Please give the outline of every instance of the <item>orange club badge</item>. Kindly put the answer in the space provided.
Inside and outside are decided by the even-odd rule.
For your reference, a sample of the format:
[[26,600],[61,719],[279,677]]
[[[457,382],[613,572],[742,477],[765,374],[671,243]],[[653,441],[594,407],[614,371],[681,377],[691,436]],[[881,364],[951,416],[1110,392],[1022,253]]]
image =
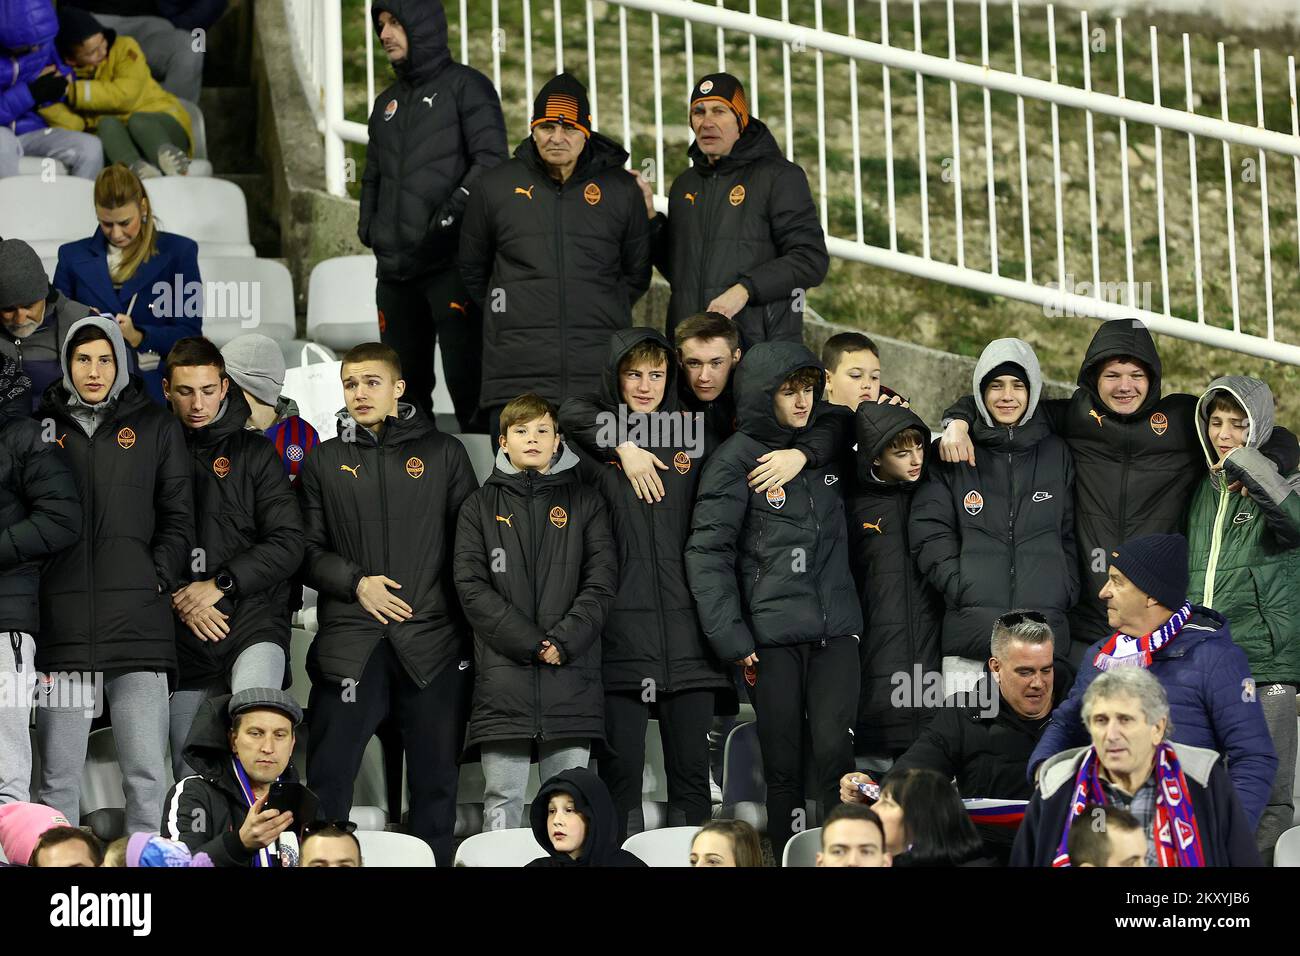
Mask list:
[[769,504],[775,509],[780,510],[786,502],[786,495],[785,490],[781,487],[775,487],[766,490],[766,498]]
[[1158,436],[1163,436],[1166,432],[1168,428],[1168,418],[1164,413],[1156,412],[1150,418],[1150,426],[1153,432]]
[[746,195],[746,191],[744,185],[737,185],[730,191],[729,198],[730,204],[734,206],[739,206],[745,201]]
[[222,456],[214,460],[212,466],[214,472],[218,478],[223,479],[229,474],[231,465],[230,458]]
[[678,473],[684,475],[690,471],[691,465],[691,460],[688,454],[684,451],[678,451],[675,455],[673,460],[674,466]]
[[562,529],[567,525],[568,515],[564,508],[557,505],[550,510],[549,515],[550,522],[558,529]]
[[116,440],[120,447],[124,449],[129,449],[136,443],[136,433],[129,427],[124,427],[117,432]]
[[405,467],[408,474],[411,478],[418,479],[423,475],[425,468],[423,461],[417,457],[411,457],[406,462]]
[[600,203],[602,197],[602,193],[599,187],[596,183],[592,182],[585,187],[583,194],[585,201],[590,205],[594,206]]
[[973,516],[978,515],[982,510],[984,506],[984,500],[981,494],[977,491],[972,490],[967,493],[963,500],[963,506],[967,513]]

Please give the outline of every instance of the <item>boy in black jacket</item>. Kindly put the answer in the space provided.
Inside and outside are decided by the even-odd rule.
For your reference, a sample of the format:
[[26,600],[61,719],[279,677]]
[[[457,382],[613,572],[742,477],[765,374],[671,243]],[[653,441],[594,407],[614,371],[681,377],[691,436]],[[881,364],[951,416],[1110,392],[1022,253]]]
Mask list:
[[169,350],[162,391],[183,426],[190,455],[196,510],[196,556],[190,567],[192,581],[172,595],[181,686],[170,697],[172,765],[177,779],[185,775],[182,749],[198,706],[207,695],[253,687],[284,687],[290,633],[288,581],[303,562],[302,521],[297,499],[273,445],[262,434],[246,430],[250,409],[240,388],[230,389],[221,352],[206,338],[182,338]]
[[857,485],[848,503],[850,560],[861,603],[865,634],[861,644],[862,682],[854,743],[860,753],[899,755],[915,741],[927,716],[921,707],[893,706],[894,674],[935,673],[940,667],[939,641],[943,610],[941,598],[918,571],[911,554],[908,524],[914,494],[925,471],[929,431],[919,417],[907,407],[861,401],[854,416],[857,446]]
[[535,749],[543,778],[588,763],[592,742],[605,742],[600,671],[600,634],[617,589],[618,565],[601,496],[577,480],[578,457],[560,441],[554,406],[535,394],[525,394],[505,405],[500,417],[500,445],[494,471],[483,487],[470,495],[460,513],[454,571],[460,599],[475,636],[476,680],[466,748],[480,751],[486,786],[484,801],[485,830],[520,827],[531,759]]
[[367,744],[382,719],[393,712],[399,719],[408,768],[411,832],[430,843],[440,864],[450,866],[458,772],[469,686],[469,634],[455,594],[450,567],[456,516],[477,483],[463,444],[440,433],[415,407],[399,400],[406,391],[397,354],[381,343],[364,343],[345,353],[341,370],[346,407],[340,414],[339,435],[312,450],[301,474],[308,584],[319,590],[319,628],[306,661],[313,684],[309,701],[309,760],[312,781],[326,819],[348,819],[354,783]]
[[770,449],[788,447],[813,417],[825,372],[805,346],[782,342],[760,344],[749,351],[736,376],[738,430],[710,459],[703,475],[686,556],[689,579],[707,636],[720,658],[754,667],[758,729],[767,783],[768,833],[778,858],[804,810],[802,745],[805,732],[810,735],[819,798],[824,808],[838,800],[838,778],[853,762],[851,732],[859,689],[858,638],[862,629],[861,611],[849,567],[846,521],[837,468],[804,469],[792,483],[752,494],[745,479],[752,460]]
[[177,664],[170,596],[183,582],[192,557],[193,498],[182,427],[164,408],[152,402],[140,377],[129,373],[127,347],[113,316],[92,316],[73,324],[63,348],[64,378],[48,387],[41,406],[42,425],[76,476],[84,508],[81,539],[48,561],[41,574],[41,631],[36,642],[36,668],[48,677],[48,694],[63,705],[37,708],[37,733],[42,765],[40,802],[57,808],[75,825],[79,819],[80,789],[92,717],[101,702],[87,700],[88,679],[76,694],[77,676],[91,674],[102,683],[113,717],[112,730],[122,771],[128,832],[149,831],[156,826],[165,792],[169,686],[176,676]]
[[[599,773],[610,789],[619,813],[619,837],[642,830],[641,801],[647,719],[656,711],[666,765],[670,825],[699,825],[710,817],[708,734],[718,690],[730,698],[731,680],[704,638],[687,581],[683,554],[690,531],[705,441],[699,418],[678,408],[677,366],[667,339],[652,329],[641,327],[613,333],[601,391],[584,404],[571,400],[561,408],[561,425],[566,434],[588,434],[596,425],[597,443],[580,448],[593,462],[579,472],[600,491],[609,509],[621,568],[619,592],[605,629],[602,652],[607,736],[614,753],[600,761]],[[626,442],[672,466],[658,474],[664,490],[659,501],[645,502],[624,476],[616,446]],[[585,408],[599,407],[595,422]]]

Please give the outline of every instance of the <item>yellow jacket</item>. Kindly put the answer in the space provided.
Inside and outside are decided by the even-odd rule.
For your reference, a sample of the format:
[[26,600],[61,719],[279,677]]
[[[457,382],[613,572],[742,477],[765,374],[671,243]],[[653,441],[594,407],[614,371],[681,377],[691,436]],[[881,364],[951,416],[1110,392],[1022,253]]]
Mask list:
[[94,131],[103,116],[113,116],[125,122],[134,113],[165,113],[181,124],[191,141],[188,148],[191,153],[193,134],[189,114],[176,96],[163,89],[152,76],[144,55],[136,40],[128,36],[118,35],[111,45],[108,56],[97,67],[76,70],[77,78],[70,88],[67,102],[54,104],[39,111],[50,125],[80,131]]

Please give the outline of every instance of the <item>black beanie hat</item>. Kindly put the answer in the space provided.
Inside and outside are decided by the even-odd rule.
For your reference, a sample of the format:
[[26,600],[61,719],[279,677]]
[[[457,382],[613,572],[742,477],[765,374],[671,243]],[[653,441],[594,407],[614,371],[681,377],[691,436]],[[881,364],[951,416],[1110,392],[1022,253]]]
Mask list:
[[690,106],[691,110],[699,102],[715,101],[724,102],[735,114],[738,121],[739,131],[743,133],[749,122],[750,118],[746,95],[741,81],[733,75],[726,73],[717,73],[704,76],[697,83],[691,93]]
[[1183,534],[1152,534],[1131,539],[1111,553],[1111,565],[1120,571],[1140,590],[1170,610],[1177,610],[1186,602],[1189,581],[1188,562],[1188,543]]
[[1015,362],[1005,361],[996,366],[981,379],[980,388],[981,394],[985,391],[989,382],[999,377],[1007,375],[1013,376],[1025,384],[1028,389],[1029,383],[1028,376],[1023,366]]
[[580,129],[588,139],[591,134],[590,106],[587,92],[583,84],[567,72],[558,75],[550,80],[542,87],[535,100],[530,130],[543,123],[556,123]]
[[97,33],[106,33],[105,29],[92,13],[79,7],[60,5],[58,12],[59,29],[56,38],[56,47],[60,55],[67,59],[78,45]]

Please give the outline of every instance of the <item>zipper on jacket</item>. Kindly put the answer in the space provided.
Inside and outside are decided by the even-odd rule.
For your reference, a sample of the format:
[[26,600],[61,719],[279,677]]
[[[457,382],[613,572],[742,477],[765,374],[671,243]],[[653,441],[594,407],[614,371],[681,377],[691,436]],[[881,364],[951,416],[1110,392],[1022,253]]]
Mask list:
[[760,577],[763,565],[763,557],[761,549],[766,520],[760,517],[759,530],[755,547],[755,553],[757,557],[756,566],[754,574],[754,587],[756,588]]
[[717,173],[706,176],[702,175],[697,200],[703,198],[704,218],[704,227],[700,234],[702,252],[699,264],[699,288],[697,305],[700,310],[706,309],[710,301],[706,296],[706,285],[712,241],[710,235],[712,220],[712,208],[711,197],[717,176]]
[[[386,576],[392,572],[389,551],[388,509],[384,470],[384,437],[389,427],[386,423],[381,429],[377,439],[376,451],[377,463],[376,467],[379,490],[381,513],[383,572]],[[383,630],[384,637],[388,637],[390,625],[386,624]]]
[[95,501],[94,497],[95,481],[95,453],[94,440],[109,423],[105,421],[96,427],[94,433],[88,437],[88,477],[86,485],[85,519],[88,525],[85,532],[86,575],[87,587],[87,602],[89,629],[88,633],[90,647],[89,672],[93,674],[96,669],[97,646],[95,622],[94,599],[95,590],[94,581],[94,554],[93,556]]
[[561,343],[560,354],[559,385],[558,393],[561,403],[569,397],[566,386],[567,380],[567,353],[563,344],[567,339],[566,309],[565,300],[565,274],[563,217],[564,183],[559,183],[556,188],[555,232],[557,260],[559,337],[557,341]]
[[1116,545],[1127,541],[1126,522],[1126,497],[1128,478],[1131,461],[1129,428],[1124,428],[1123,433],[1123,444],[1120,483],[1119,508],[1118,515]]
[[[1009,575],[1010,587],[1010,602],[1009,607],[1013,608],[1017,606],[1016,599],[1016,558],[1014,524],[1015,518],[1016,495],[1014,457],[1012,453],[1007,453],[1010,490],[1008,523],[1009,539],[1010,565]],[[1009,433],[1013,430],[1008,428]]]
[[[528,499],[527,504],[530,528],[534,529],[534,533],[531,551],[532,563],[529,575],[532,597],[532,612],[536,618],[538,610],[537,581],[540,559],[540,549],[541,525],[536,520],[535,507],[535,477],[533,471],[525,471],[524,481]],[[535,731],[533,737],[540,742],[545,739],[542,724],[542,702],[540,678],[542,663],[537,659],[535,650],[531,664],[534,676],[535,709]]]
[[1223,525],[1228,502],[1232,496],[1228,490],[1226,481],[1221,476],[1215,482],[1219,492],[1219,499],[1212,533],[1210,553],[1207,565],[1204,592],[1202,603],[1207,607],[1214,608],[1214,593],[1218,562],[1222,541]]
[[[809,498],[811,513],[814,523],[815,532],[814,547],[821,537],[821,530],[817,510],[815,498],[805,470],[800,475]],[[826,633],[828,626],[828,619],[819,584],[814,573],[814,588],[821,613],[823,625],[821,646],[826,647]]]
[[[905,605],[905,618],[908,628],[907,637],[910,661],[917,661],[916,623],[913,613],[911,576],[915,571],[911,560],[910,539],[907,520],[900,520],[904,545],[904,552],[906,565],[904,593]],[[911,708],[910,723],[913,735],[918,735],[921,728],[920,708]],[[898,513],[901,519],[906,513],[901,496],[904,492],[900,489],[895,496]],[[864,618],[864,630],[867,623]]]
[[[648,506],[638,503],[647,512],[650,535],[650,547],[651,565],[654,593],[662,598],[662,590],[658,565],[655,532],[655,512],[653,504]],[[664,682],[661,690],[666,693],[672,693],[671,680],[670,661],[663,615],[663,609],[661,605],[655,613],[659,633],[663,665]]]

